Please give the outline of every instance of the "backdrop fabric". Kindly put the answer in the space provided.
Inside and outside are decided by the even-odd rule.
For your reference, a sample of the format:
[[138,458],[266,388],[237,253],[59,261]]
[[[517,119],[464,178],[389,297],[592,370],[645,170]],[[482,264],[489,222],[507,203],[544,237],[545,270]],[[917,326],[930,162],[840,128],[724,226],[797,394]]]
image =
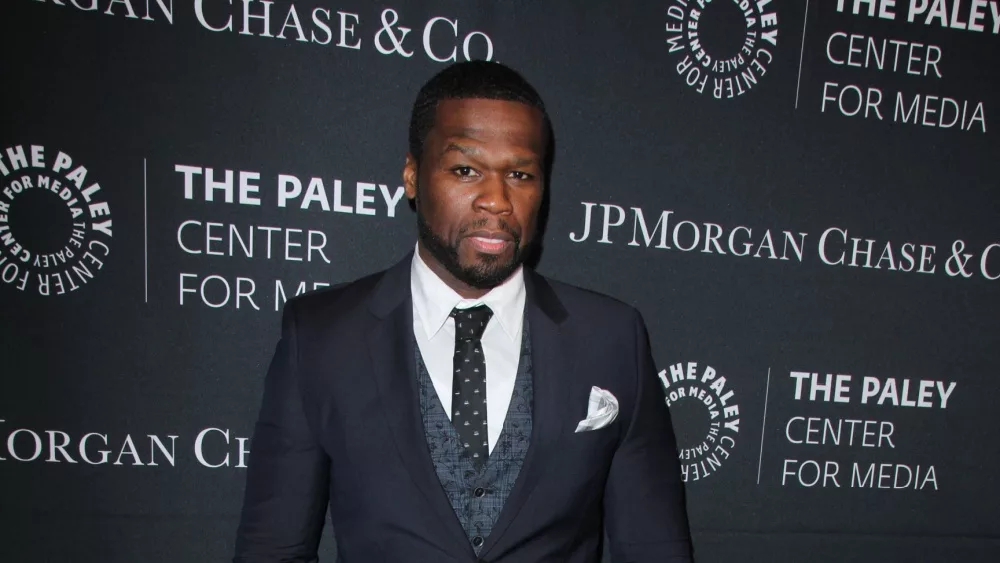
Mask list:
[[[453,60],[490,59],[512,66],[534,84],[547,103],[557,142],[539,272],[622,299],[642,311],[677,435],[698,562],[987,562],[1000,550],[1000,430],[994,408],[1000,397],[1000,196],[1000,136],[1000,0],[649,0],[644,2],[433,0],[6,0],[0,4],[3,115],[0,143],[0,562],[224,561],[232,554],[253,424],[286,299],[386,268],[412,248],[416,225],[401,182],[411,104],[421,84]],[[335,560],[334,532],[326,526],[320,560]]]

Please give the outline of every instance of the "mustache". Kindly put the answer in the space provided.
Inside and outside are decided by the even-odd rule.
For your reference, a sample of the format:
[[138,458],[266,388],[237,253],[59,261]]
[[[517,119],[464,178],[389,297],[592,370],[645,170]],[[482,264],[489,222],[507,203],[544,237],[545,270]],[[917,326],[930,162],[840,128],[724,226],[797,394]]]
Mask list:
[[[490,220],[484,217],[476,220],[460,228],[458,232],[459,236],[465,236],[471,231],[483,229],[489,226]],[[521,236],[521,230],[512,226],[502,218],[497,219],[496,229],[504,232],[516,240],[519,240]]]

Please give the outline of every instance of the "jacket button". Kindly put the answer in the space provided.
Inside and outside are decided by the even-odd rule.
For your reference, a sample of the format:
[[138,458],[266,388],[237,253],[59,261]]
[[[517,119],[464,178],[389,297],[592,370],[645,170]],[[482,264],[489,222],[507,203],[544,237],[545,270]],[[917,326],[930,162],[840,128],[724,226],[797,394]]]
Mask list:
[[485,494],[485,489],[481,487],[477,487],[474,491],[473,493],[475,497],[483,497]]
[[484,542],[484,539],[480,536],[476,536],[472,538],[472,542],[473,546],[478,548],[482,546]]

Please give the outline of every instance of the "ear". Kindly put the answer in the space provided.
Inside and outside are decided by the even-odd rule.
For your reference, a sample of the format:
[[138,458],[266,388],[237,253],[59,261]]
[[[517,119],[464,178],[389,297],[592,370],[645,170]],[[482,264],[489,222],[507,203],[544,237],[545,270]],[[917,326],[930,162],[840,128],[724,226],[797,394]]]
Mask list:
[[407,151],[402,177],[403,175],[404,188],[406,196],[409,200],[414,200],[417,195],[417,183],[418,167],[416,159]]

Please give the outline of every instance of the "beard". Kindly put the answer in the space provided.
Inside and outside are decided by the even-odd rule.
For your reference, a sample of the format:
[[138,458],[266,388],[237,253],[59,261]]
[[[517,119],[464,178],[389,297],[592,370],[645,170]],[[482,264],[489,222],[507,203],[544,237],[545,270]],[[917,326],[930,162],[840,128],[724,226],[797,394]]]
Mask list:
[[499,285],[512,275],[523,262],[528,248],[521,248],[521,235],[502,220],[499,221],[499,228],[511,236],[513,240],[513,251],[509,259],[491,254],[478,253],[479,262],[471,265],[463,265],[460,260],[458,247],[462,236],[470,230],[485,227],[487,220],[478,221],[462,228],[459,233],[460,239],[452,245],[432,230],[417,205],[417,217],[418,237],[425,249],[457,280],[474,288],[487,290]]

